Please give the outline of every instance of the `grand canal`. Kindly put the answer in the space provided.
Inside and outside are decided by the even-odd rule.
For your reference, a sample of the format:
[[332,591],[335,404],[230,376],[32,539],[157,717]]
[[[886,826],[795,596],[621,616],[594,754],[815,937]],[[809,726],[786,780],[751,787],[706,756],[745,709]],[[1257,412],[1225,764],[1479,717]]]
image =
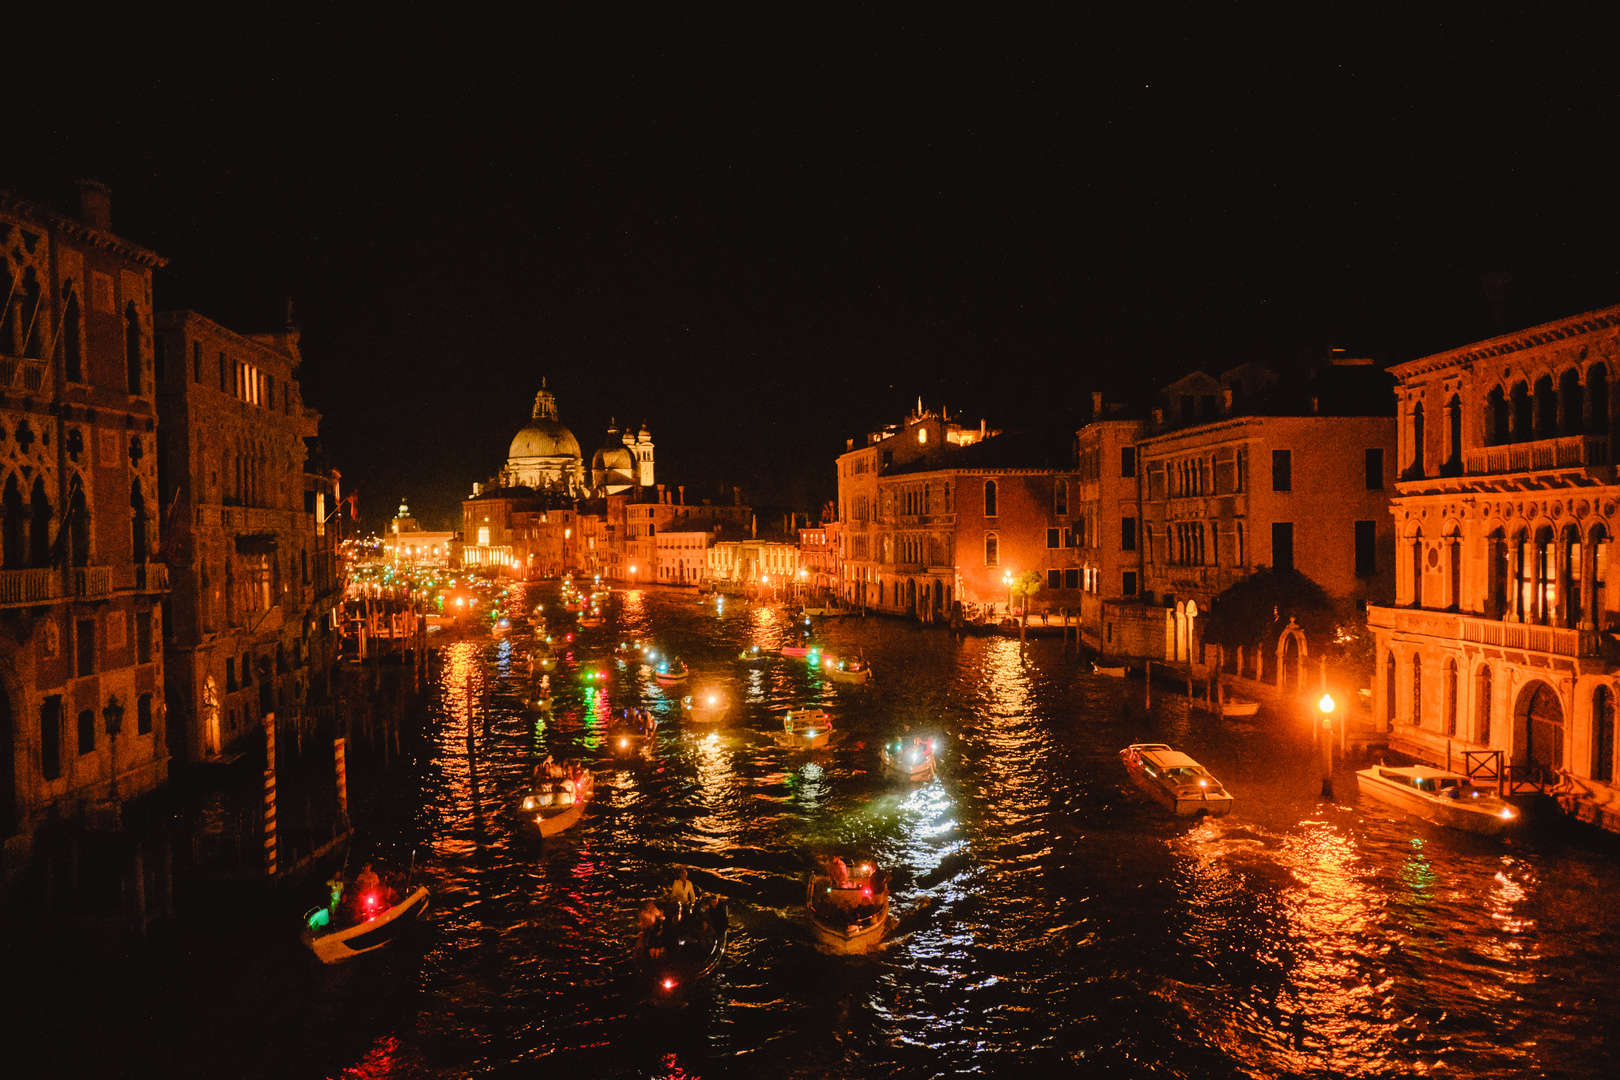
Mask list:
[[[170,1075],[402,1077],[485,1075],[839,1077],[987,1075],[1342,1076],[1611,1076],[1620,1035],[1620,857],[1607,841],[1547,828],[1507,840],[1487,840],[1415,822],[1359,798],[1349,768],[1338,774],[1338,802],[1323,800],[1308,733],[1283,720],[1215,721],[1165,692],[1144,712],[1141,684],[1081,673],[1055,640],[963,639],[879,618],[830,620],[816,632],[832,648],[861,647],[878,673],[870,687],[836,687],[798,660],[745,669],[732,659],[744,644],[780,645],[791,629],[779,611],[654,590],[612,593],[606,627],[581,632],[574,657],[603,659],[621,637],[641,637],[681,652],[693,669],[691,688],[721,686],[738,707],[712,738],[684,724],[677,702],[636,669],[615,670],[603,688],[587,688],[561,668],[550,713],[525,708],[522,644],[510,638],[451,641],[438,650],[438,685],[417,761],[357,790],[355,815],[373,851],[417,854],[418,870],[436,890],[429,924],[394,952],[323,970],[297,946],[295,911],[271,927],[215,925],[200,942],[152,946],[140,962],[152,988],[136,1009],[152,1023],[115,1022],[133,1065],[161,1061]],[[637,906],[663,889],[678,866],[731,902],[733,941],[722,969],[684,1009],[652,1008],[627,963]],[[801,905],[815,854],[844,845],[865,846],[894,871],[896,930],[884,949],[863,957],[827,956],[814,947]],[[1116,750],[1143,739],[1167,741],[1199,758],[1236,793],[1237,810],[1223,821],[1174,822],[1128,786]],[[520,838],[507,812],[536,754],[595,761],[598,803],[580,827],[541,845]],[[876,743],[905,723],[937,729],[945,738],[939,780],[910,790],[878,774]],[[609,710],[640,703],[659,715],[657,747],[636,765],[615,764],[601,744]],[[843,740],[815,754],[786,752],[773,739],[786,708],[818,701],[836,716]],[[555,588],[515,594],[514,611],[555,599]]]

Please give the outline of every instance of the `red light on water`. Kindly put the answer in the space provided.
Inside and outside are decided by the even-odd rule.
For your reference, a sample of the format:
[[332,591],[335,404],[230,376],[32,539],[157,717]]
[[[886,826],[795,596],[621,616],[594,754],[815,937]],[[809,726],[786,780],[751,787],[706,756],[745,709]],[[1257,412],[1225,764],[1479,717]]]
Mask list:
[[666,991],[671,990],[676,986],[676,981],[672,978],[665,978],[663,981],[663,987]]

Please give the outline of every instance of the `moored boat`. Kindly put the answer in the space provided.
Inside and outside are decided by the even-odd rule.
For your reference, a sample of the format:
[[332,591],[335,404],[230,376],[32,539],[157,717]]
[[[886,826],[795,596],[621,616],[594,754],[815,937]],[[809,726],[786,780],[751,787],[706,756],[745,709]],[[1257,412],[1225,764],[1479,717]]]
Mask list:
[[1518,811],[1487,788],[1475,785],[1467,775],[1425,766],[1396,767],[1377,765],[1356,772],[1362,793],[1437,823],[1487,835],[1496,835],[1515,825],[1519,819]]
[[594,779],[590,772],[577,766],[543,766],[537,769],[537,776],[529,792],[520,802],[519,811],[543,837],[556,835],[575,825],[581,818],[594,790]]
[[302,940],[324,964],[336,963],[386,946],[417,921],[429,904],[429,891],[425,885],[411,886],[407,879],[402,889],[396,891],[382,881],[356,889],[352,895],[335,897],[331,904],[306,911]]
[[1230,717],[1244,717],[1256,715],[1259,708],[1259,702],[1233,698],[1228,698],[1221,703],[1220,711],[1223,716]]
[[784,731],[782,737],[784,744],[797,749],[817,749],[827,746],[833,731],[833,718],[825,711],[813,709],[790,710],[784,717]]
[[1212,775],[1193,759],[1163,743],[1131,744],[1119,752],[1133,783],[1147,795],[1178,816],[1223,816],[1231,811],[1233,798]]
[[[643,911],[641,929],[632,955],[635,965],[649,981],[655,1003],[675,1003],[717,968],[724,956],[728,937],[728,918],[724,899],[707,893],[694,904],[683,904],[667,899],[651,902]],[[651,916],[651,908],[656,908],[657,916]]]
[[1128,671],[1125,666],[1106,666],[1093,662],[1092,667],[1092,671],[1096,674],[1119,678],[1123,678],[1127,675]]
[[889,903],[888,875],[868,859],[853,857],[847,862],[840,856],[829,860],[810,879],[807,892],[807,913],[818,942],[824,947],[839,954],[865,951],[879,943],[887,926]]
[[884,772],[889,775],[914,782],[927,782],[933,779],[936,771],[933,739],[908,735],[883,744],[880,749]]

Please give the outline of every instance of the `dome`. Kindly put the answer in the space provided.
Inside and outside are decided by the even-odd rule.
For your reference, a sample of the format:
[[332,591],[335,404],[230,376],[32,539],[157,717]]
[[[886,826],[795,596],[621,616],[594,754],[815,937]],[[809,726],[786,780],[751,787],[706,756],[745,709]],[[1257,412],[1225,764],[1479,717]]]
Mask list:
[[516,435],[510,446],[509,458],[558,457],[580,458],[581,454],[577,441],[567,427],[555,420],[535,418]]
[[634,468],[634,462],[631,453],[621,446],[605,448],[597,451],[593,460],[593,469],[631,472]]

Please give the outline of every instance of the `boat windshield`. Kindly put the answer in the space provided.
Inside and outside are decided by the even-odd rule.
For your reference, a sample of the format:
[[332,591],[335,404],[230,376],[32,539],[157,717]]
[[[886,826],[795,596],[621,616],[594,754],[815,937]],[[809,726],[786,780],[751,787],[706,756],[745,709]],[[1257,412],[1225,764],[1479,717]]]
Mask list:
[[1167,768],[1164,772],[1165,777],[1171,780],[1181,782],[1192,782],[1209,777],[1201,767],[1191,766]]

